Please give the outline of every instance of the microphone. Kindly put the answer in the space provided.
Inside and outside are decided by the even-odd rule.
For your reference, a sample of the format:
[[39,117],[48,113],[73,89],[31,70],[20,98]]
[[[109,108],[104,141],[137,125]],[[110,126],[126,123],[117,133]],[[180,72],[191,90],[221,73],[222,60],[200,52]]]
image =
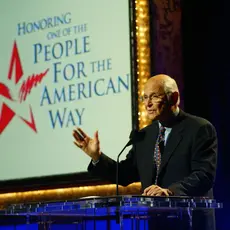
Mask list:
[[130,139],[118,155],[117,157],[116,172],[116,194],[118,197],[119,193],[118,187],[119,181],[118,182],[119,175],[119,159],[121,155],[126,148],[127,147],[140,141],[143,140],[144,134],[144,132],[139,132],[139,131],[135,129],[131,131],[129,138]]

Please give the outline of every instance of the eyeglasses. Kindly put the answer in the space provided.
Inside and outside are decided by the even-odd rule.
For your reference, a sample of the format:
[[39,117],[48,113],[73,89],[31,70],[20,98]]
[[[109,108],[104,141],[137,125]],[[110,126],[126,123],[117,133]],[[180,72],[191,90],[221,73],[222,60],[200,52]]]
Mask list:
[[152,102],[156,102],[162,99],[162,96],[165,96],[165,94],[158,94],[160,95],[154,94],[152,94],[148,96],[147,95],[141,96],[140,99],[141,102],[145,102],[149,100]]

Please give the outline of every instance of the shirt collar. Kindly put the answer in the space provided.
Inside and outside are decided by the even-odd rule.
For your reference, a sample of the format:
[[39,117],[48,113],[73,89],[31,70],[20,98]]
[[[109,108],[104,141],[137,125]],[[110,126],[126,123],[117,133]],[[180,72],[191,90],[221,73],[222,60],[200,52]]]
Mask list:
[[[173,128],[165,127],[164,127],[166,132],[170,132],[172,129]],[[158,121],[159,129],[162,127],[161,123]]]

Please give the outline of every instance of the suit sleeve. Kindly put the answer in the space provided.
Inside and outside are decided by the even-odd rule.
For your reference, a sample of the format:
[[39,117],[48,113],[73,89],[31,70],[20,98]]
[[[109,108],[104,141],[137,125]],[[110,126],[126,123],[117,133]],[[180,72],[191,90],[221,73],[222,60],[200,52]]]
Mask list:
[[183,195],[190,196],[202,196],[208,192],[213,186],[215,178],[216,171],[217,155],[217,137],[215,129],[210,123],[202,125],[199,129],[193,140],[191,162],[191,174],[187,177],[186,177],[181,181],[174,183],[167,188],[172,191],[174,195],[179,196]]
[[[120,162],[119,165],[119,169],[118,184],[125,186],[131,183],[139,181],[139,178],[136,166],[136,162],[134,152],[132,148],[128,154],[127,153],[126,159]],[[88,167],[88,171],[94,175],[98,176],[104,179],[108,180],[112,183],[116,183],[116,161],[110,158],[106,155],[102,153],[100,157],[99,162],[94,166],[91,161]]]

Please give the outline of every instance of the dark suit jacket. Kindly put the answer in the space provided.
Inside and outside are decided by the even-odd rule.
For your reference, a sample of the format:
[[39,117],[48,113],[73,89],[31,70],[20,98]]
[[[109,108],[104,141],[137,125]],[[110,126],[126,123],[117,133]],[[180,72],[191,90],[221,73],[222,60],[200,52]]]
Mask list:
[[[162,158],[158,181],[158,185],[163,188],[167,188],[171,190],[175,196],[190,196],[213,197],[213,186],[215,177],[217,158],[217,137],[215,129],[212,124],[205,119],[188,114],[181,110],[171,131],[166,144]],[[123,185],[127,185],[133,182],[140,181],[143,189],[153,184],[155,177],[155,167],[153,161],[153,152],[159,129],[158,121],[154,122],[140,131],[144,133],[143,140],[135,144],[132,149],[128,154],[125,160],[121,161],[119,165],[119,184]],[[112,183],[116,183],[116,162],[104,154],[102,154],[99,163],[94,167],[91,162],[87,170],[93,173],[111,181]],[[213,230],[214,221],[214,211],[203,212],[197,211],[199,219],[197,223],[201,226],[203,221],[204,226],[200,229],[204,229]],[[196,223],[196,215],[194,215],[194,226]]]

